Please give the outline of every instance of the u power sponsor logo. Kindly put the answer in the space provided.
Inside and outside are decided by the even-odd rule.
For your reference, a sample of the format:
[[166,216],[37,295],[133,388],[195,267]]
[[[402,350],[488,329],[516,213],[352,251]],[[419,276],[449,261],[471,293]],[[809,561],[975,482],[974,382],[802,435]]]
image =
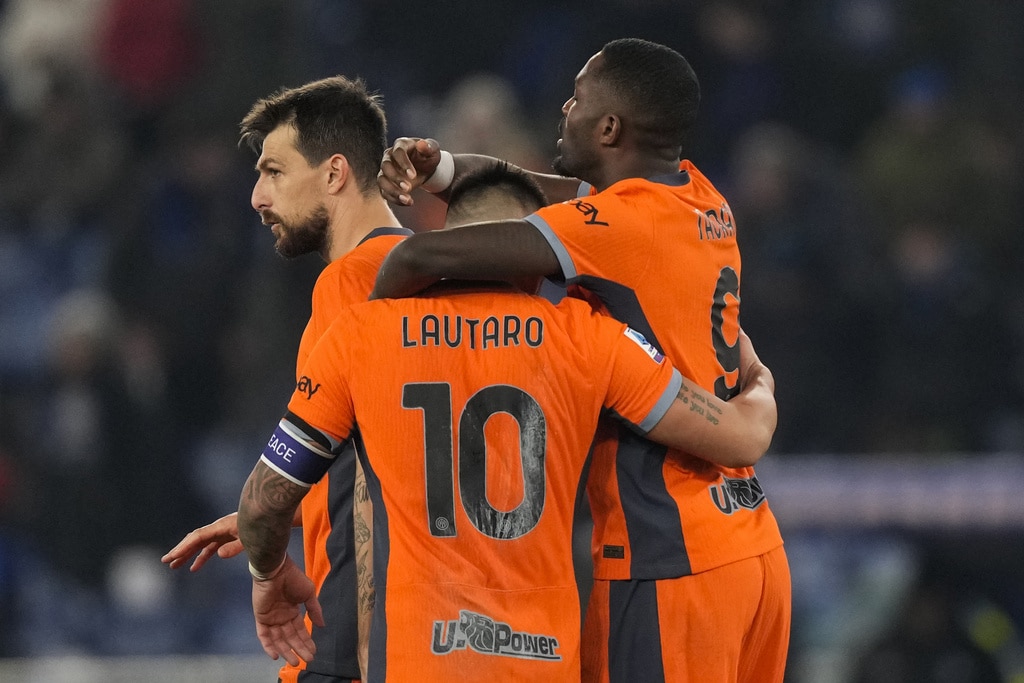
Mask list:
[[718,509],[726,514],[730,514],[742,508],[752,510],[761,505],[766,499],[761,486],[755,475],[749,478],[738,479],[726,477],[722,477],[722,483],[710,487],[709,491],[713,502]]
[[557,638],[548,635],[527,633],[513,630],[510,625],[496,621],[487,616],[466,610],[460,610],[458,620],[433,621],[432,652],[437,655],[446,655],[455,651],[468,649],[481,654],[546,661],[561,661],[563,657],[558,653],[559,643]]

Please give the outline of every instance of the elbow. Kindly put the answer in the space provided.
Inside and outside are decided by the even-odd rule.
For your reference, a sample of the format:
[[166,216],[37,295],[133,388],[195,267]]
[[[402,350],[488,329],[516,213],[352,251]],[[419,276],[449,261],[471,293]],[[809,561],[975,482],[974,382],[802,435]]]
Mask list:
[[732,467],[753,467],[770,448],[777,425],[778,415],[777,404],[774,397],[774,379],[767,367],[762,367],[763,371],[759,381],[758,389],[736,399],[736,405],[745,404],[749,410],[745,426],[746,438],[739,440],[744,446],[735,454],[735,463]]
[[388,254],[378,274],[378,283],[392,281],[403,281],[407,279],[421,277],[425,275],[430,263],[428,259],[423,256],[423,250],[418,248],[412,236],[395,246]]
[[770,448],[774,432],[774,430],[764,429],[760,433],[756,438],[754,447],[750,450],[742,460],[740,467],[753,467]]
[[389,254],[387,260],[393,269],[407,275],[412,275],[416,276],[428,274],[431,261],[424,247],[429,247],[429,241],[425,242],[417,234],[397,244]]
[[452,260],[434,233],[423,233],[411,236],[398,244],[391,250],[379,269],[371,299],[384,298],[394,298],[411,295],[450,274],[445,272]]
[[395,246],[388,254],[378,271],[370,299],[393,298],[408,296],[427,284],[425,272],[430,263],[412,241],[417,237],[413,235]]
[[729,466],[738,468],[753,467],[770,448],[776,427],[776,421],[774,414],[769,418],[753,426],[748,440],[744,448],[735,453],[733,461]]

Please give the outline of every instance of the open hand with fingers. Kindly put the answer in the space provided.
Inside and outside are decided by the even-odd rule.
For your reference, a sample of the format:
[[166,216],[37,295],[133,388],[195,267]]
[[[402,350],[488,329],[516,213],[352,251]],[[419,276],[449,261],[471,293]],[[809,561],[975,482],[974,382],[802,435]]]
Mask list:
[[241,553],[244,549],[238,538],[237,513],[230,513],[212,523],[196,529],[189,533],[174,547],[162,557],[161,561],[175,569],[184,565],[191,557],[196,556],[189,570],[193,572],[197,571],[215,554],[224,559],[233,557]]
[[254,579],[252,596],[257,635],[265,652],[274,660],[281,657],[294,666],[299,665],[299,659],[311,661],[316,653],[316,647],[311,635],[307,629],[299,606],[304,605],[312,623],[320,627],[324,626],[322,610],[316,595],[313,581],[287,556],[284,565],[270,578],[264,581]]

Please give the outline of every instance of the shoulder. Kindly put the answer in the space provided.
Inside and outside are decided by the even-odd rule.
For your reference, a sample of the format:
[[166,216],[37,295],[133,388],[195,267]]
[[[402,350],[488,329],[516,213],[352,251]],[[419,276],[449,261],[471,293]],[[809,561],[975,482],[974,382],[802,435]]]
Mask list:
[[[630,193],[623,188],[612,186],[599,193],[569,200],[539,209],[532,215],[550,224],[567,225],[577,224],[581,226],[604,226],[608,224],[607,216],[623,214],[629,211],[631,203]],[[535,223],[535,219],[527,217],[528,222]]]
[[389,251],[402,238],[385,238],[381,237],[362,243],[346,255],[328,264],[321,273],[314,286],[313,295],[314,314],[323,314],[334,315],[340,308],[367,301],[381,264]]
[[567,296],[554,306],[558,316],[571,328],[571,335],[580,344],[597,340],[604,336],[617,334],[625,328],[625,324],[605,314],[586,300],[571,296]]
[[691,185],[700,191],[710,193],[722,197],[721,193],[710,179],[706,176],[689,160],[682,160],[680,164],[680,171],[685,173],[689,176]]
[[378,228],[370,232],[356,247],[351,253],[356,254],[370,254],[384,252],[386,253],[398,243],[415,233],[411,229],[394,227],[395,228]]
[[414,232],[403,228],[380,228],[373,231],[346,255],[336,261],[345,264],[347,268],[373,268],[375,272],[387,255],[394,247]]

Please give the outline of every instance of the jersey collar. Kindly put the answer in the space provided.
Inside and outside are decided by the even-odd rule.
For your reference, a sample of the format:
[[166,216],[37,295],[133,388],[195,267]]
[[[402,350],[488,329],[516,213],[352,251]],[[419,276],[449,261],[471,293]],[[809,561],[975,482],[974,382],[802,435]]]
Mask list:
[[390,235],[410,236],[414,234],[412,230],[401,227],[380,227],[374,229],[371,231],[359,241],[359,245],[375,237]]
[[689,184],[691,180],[689,173],[685,170],[681,170],[675,173],[656,175],[647,179],[651,182],[672,186],[683,186]]

